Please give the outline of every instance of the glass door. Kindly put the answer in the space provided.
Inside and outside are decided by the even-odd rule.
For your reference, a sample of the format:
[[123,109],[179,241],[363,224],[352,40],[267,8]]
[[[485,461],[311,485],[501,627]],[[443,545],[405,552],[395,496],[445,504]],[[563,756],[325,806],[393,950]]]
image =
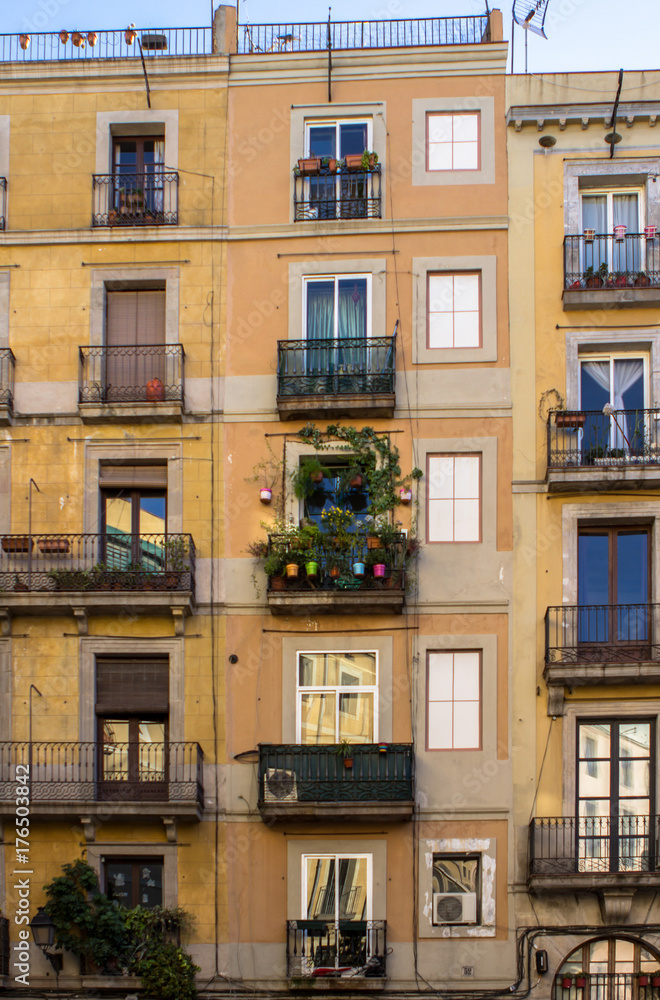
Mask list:
[[[309,178],[309,202],[317,204],[317,218],[324,219],[342,217],[346,214],[344,210],[345,203],[355,199],[355,212],[351,211],[349,217],[366,217],[366,178],[364,172],[342,172],[332,173],[328,167],[323,167],[320,176]],[[349,155],[362,155],[365,149],[370,149],[370,121],[333,121],[320,123],[308,123],[306,127],[306,146],[310,156],[339,162]],[[341,207],[337,212],[337,202]]]
[[105,798],[133,799],[162,798],[166,777],[166,723],[164,719],[152,720],[135,717],[99,719],[100,737],[99,741],[101,781]]
[[580,658],[604,662],[628,660],[637,661],[649,657],[649,643],[650,537],[648,528],[618,527],[581,529],[578,536],[578,637]]
[[[641,229],[641,193],[627,191],[617,192],[611,191],[600,194],[583,194],[581,202],[582,210],[582,232],[592,230],[596,235],[582,241],[583,258],[582,267],[583,273],[590,267],[597,273],[604,263],[607,275],[638,273],[644,266],[643,255],[645,243],[639,236]],[[626,226],[622,239],[615,234],[615,226]]]
[[616,460],[626,460],[632,455],[644,454],[650,444],[650,427],[645,410],[646,388],[646,357],[608,357],[595,360],[582,360],[580,366],[580,409],[587,412],[581,435],[581,454],[582,464],[616,464]]
[[166,527],[166,494],[164,490],[136,489],[132,490],[119,488],[102,490],[102,508],[105,542],[104,562],[109,569],[131,570],[149,572],[161,571],[164,566],[164,546]]
[[320,392],[334,394],[353,391],[360,392],[367,364],[367,332],[370,327],[369,280],[367,276],[333,277],[307,280],[304,285],[306,298],[305,309],[306,373],[318,377],[319,381],[315,387]]

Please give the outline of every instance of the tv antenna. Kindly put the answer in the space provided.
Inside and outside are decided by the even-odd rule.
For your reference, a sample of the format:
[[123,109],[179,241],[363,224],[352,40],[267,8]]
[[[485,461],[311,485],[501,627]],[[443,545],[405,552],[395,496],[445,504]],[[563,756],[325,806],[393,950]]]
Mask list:
[[514,25],[517,24],[523,28],[525,35],[525,73],[528,73],[528,34],[530,30],[541,37],[547,38],[544,28],[544,24],[549,0],[514,0],[512,10],[512,36],[511,53],[512,57],[511,72],[514,72]]

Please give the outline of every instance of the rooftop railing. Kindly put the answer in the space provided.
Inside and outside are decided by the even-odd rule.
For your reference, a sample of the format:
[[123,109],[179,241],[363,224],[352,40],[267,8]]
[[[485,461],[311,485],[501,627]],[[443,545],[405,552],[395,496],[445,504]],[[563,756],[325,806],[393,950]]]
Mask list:
[[73,32],[66,31],[42,33],[6,34],[0,35],[0,62],[23,62],[131,58],[140,58],[141,54],[150,59],[169,55],[178,57],[207,55],[212,53],[212,29],[208,27],[182,27],[178,28],[152,28],[135,30],[127,29]]
[[192,801],[203,805],[203,752],[196,742],[111,743],[107,742],[25,742],[0,742],[0,801],[15,800],[16,767],[29,767],[31,797],[34,802],[53,802],[79,800],[91,802],[102,801]]
[[237,51],[244,54],[260,53],[324,51],[328,49],[340,50],[472,44],[490,41],[489,17],[483,16],[390,20],[243,25],[240,29]]

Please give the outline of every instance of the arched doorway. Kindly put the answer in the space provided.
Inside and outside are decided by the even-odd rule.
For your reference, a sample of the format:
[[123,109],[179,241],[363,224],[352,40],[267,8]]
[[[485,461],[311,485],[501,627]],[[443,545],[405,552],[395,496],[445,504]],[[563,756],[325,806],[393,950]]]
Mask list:
[[559,969],[555,979],[553,994],[554,1000],[655,1000],[660,994],[660,958],[646,944],[633,938],[612,937],[587,941],[571,952]]

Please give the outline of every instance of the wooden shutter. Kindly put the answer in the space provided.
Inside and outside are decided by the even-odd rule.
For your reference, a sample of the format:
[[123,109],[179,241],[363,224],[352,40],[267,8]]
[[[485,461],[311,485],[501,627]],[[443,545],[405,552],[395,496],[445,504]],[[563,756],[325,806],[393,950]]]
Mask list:
[[167,489],[167,464],[149,465],[121,465],[101,464],[99,470],[99,486],[107,488],[130,488]]
[[116,346],[153,345],[165,343],[165,289],[155,290],[117,291],[107,291],[107,309],[106,342],[107,346]]
[[145,658],[128,657],[124,658],[98,658],[96,664],[96,714],[103,715],[144,713],[155,714],[167,713],[169,709],[169,662],[167,658]]

